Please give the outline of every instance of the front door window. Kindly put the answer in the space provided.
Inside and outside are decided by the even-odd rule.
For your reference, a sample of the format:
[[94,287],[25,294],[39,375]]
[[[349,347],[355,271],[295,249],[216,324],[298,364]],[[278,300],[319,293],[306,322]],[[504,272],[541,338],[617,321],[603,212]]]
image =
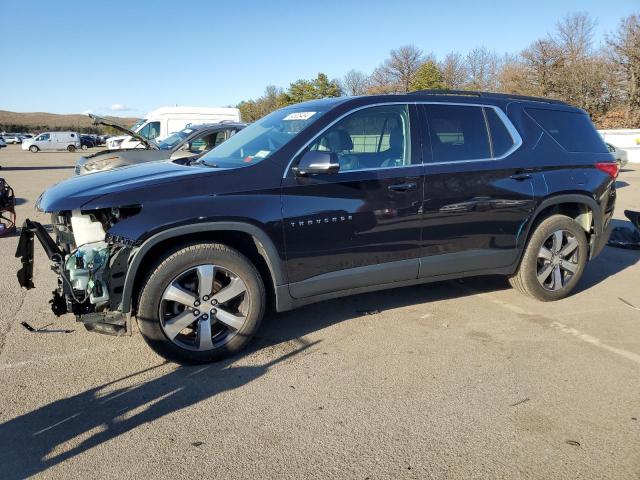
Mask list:
[[340,165],[340,172],[396,167],[410,165],[411,161],[409,126],[409,117],[407,105],[388,105],[364,109],[354,113],[341,120],[325,132],[310,145],[309,150],[327,151],[337,154]]

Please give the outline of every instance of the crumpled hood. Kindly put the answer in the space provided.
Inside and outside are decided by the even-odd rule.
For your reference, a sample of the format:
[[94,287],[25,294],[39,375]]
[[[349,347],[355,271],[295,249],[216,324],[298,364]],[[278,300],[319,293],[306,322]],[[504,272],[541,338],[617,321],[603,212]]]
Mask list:
[[193,166],[186,166],[167,161],[158,161],[129,166],[92,174],[72,177],[52,186],[41,195],[35,207],[44,212],[57,212],[82,208],[86,203],[105,195],[114,194],[153,187],[161,184],[170,182],[174,184],[183,180],[191,179],[194,175],[201,175],[216,172],[224,172],[230,170]]

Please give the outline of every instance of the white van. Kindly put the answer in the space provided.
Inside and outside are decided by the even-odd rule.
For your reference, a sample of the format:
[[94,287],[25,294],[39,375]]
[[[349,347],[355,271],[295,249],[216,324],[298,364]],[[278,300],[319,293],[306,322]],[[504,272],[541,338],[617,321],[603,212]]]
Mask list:
[[22,143],[22,150],[29,150],[34,153],[39,151],[66,150],[73,152],[77,149],[81,148],[80,135],[76,132],[46,132],[38,135],[34,138],[28,139],[24,139]]
[[[148,140],[163,139],[174,133],[183,129],[188,125],[193,124],[219,123],[224,121],[235,122],[240,122],[240,112],[237,108],[213,107],[163,107],[151,112],[130,129]],[[119,136],[108,139],[106,143],[108,149],[114,149],[144,147],[140,142],[129,136]]]

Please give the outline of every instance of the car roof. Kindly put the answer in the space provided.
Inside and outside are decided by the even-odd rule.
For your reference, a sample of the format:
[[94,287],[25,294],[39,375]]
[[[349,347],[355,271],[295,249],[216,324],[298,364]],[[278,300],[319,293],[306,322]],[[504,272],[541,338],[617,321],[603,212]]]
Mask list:
[[478,91],[443,90],[421,90],[413,92],[397,94],[389,94],[343,97],[318,100],[302,103],[295,106],[308,106],[319,105],[333,107],[346,103],[354,105],[363,105],[379,103],[405,102],[410,103],[417,102],[473,104],[494,105],[505,109],[508,104],[516,102],[530,107],[547,108],[584,113],[582,109],[570,105],[560,100],[551,98],[527,96],[492,92]]

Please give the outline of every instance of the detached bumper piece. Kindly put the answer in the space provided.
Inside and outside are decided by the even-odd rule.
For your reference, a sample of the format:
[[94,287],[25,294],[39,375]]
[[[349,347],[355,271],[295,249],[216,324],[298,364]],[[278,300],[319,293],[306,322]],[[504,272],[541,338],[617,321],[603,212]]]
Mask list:
[[55,242],[49,235],[46,230],[40,223],[31,221],[27,218],[22,226],[21,232],[15,256],[21,259],[22,267],[17,273],[18,281],[22,288],[30,289],[34,288],[33,279],[34,237],[34,235],[38,238],[49,259],[57,264],[61,264],[63,259],[63,254]]

